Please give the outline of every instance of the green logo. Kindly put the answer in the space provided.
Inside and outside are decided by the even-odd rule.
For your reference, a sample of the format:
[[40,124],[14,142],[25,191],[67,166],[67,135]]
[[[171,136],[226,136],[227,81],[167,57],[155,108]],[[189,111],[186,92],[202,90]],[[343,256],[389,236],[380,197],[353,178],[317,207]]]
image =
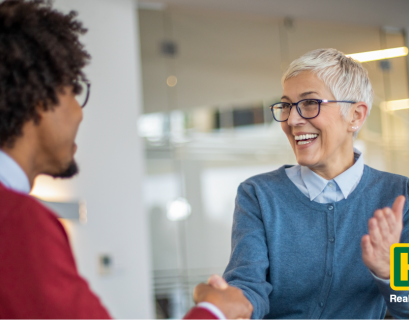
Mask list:
[[409,290],[409,244],[405,243],[398,243],[391,246],[390,250],[390,268],[391,280],[390,285],[392,289],[399,291],[404,291]]

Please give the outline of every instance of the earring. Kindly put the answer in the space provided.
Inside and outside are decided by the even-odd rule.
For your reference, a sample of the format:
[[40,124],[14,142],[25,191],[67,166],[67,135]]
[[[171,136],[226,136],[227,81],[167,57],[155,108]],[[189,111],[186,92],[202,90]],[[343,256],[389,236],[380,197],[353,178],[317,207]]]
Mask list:
[[357,129],[360,127],[356,126],[352,126],[352,129],[356,130]]

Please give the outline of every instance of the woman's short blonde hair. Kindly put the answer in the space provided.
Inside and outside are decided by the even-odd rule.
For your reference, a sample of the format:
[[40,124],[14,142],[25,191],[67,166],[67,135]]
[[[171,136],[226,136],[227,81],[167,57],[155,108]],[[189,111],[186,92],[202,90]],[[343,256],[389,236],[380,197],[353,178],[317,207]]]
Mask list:
[[[358,102],[360,101],[365,102],[368,106],[368,116],[371,109],[373,100],[373,91],[371,83],[369,79],[367,71],[358,61],[346,56],[341,52],[335,49],[318,49],[307,53],[292,62],[282,77],[282,85],[288,79],[296,76],[304,71],[310,71],[316,74],[319,79],[323,81],[333,94],[336,100],[349,100]],[[342,116],[346,117],[352,104],[340,104]]]

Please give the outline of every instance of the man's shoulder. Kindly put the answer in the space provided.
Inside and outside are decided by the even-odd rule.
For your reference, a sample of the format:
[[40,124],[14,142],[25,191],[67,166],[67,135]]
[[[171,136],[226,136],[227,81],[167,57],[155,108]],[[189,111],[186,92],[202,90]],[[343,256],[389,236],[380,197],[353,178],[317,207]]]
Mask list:
[[7,188],[0,184],[0,221],[3,221],[11,216],[15,218],[20,218],[20,215],[25,215],[23,219],[54,219],[55,215],[48,209],[41,204],[38,200],[31,196],[22,193],[16,192]]
[[67,236],[64,228],[55,213],[54,213],[43,205],[35,198],[3,187],[0,190],[0,238],[8,240],[0,244],[0,252],[6,243],[18,239],[20,243],[25,243],[27,247],[30,247],[33,252],[43,250],[45,247],[50,252],[58,254],[64,250],[69,249]]

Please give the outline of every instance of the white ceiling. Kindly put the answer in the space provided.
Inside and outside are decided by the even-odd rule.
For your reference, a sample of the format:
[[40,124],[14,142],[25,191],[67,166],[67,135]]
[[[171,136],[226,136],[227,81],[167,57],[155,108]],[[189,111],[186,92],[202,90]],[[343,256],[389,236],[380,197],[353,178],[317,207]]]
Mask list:
[[377,26],[384,26],[402,28],[409,28],[409,0],[144,0],[139,2],[142,7],[150,6],[153,8],[174,8],[201,11],[210,11],[223,13],[255,15],[265,17],[291,17],[297,19],[332,21],[340,23],[346,23]]

